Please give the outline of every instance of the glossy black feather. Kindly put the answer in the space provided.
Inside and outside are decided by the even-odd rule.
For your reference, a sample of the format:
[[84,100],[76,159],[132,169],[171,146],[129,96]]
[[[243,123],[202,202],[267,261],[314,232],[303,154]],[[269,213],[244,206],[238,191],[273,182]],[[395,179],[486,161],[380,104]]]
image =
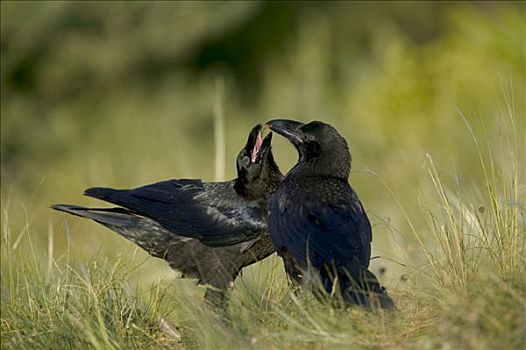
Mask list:
[[123,208],[88,208],[71,205],[56,204],[52,206],[53,209],[81,217],[92,219],[114,231],[141,247],[152,256],[166,260],[171,267],[181,272],[183,276],[197,279],[199,283],[206,284],[224,291],[230,287],[242,268],[265,258],[275,251],[268,235],[263,235],[249,241],[226,247],[212,248],[202,244],[198,240],[177,235],[160,225],[154,220],[138,215]]
[[192,179],[181,179],[164,181],[129,190],[119,190],[108,188],[92,188],[85,191],[85,195],[106,201],[126,208],[133,212],[147,217],[157,222],[168,230],[175,232],[179,235],[195,238],[210,246],[222,246],[242,242],[261,235],[267,232],[267,226],[258,202],[247,200],[237,194],[234,188],[234,181],[211,183],[205,183],[200,180]]
[[[280,183],[283,177],[273,158],[270,145],[272,133],[263,138],[262,124],[251,129],[246,145],[239,153],[236,162],[238,177],[230,181],[205,183],[197,179],[168,180],[129,190],[120,190],[108,188],[90,188],[84,194],[122,206],[118,208],[101,209],[67,205],[54,205],[53,209],[92,219],[118,233],[147,251],[151,255],[166,260],[171,267],[182,272],[183,276],[196,278],[199,282],[210,285],[205,295],[206,300],[225,307],[226,290],[230,287],[242,268],[263,259],[275,251],[267,231],[265,219],[268,199]],[[208,245],[202,244],[199,239]]]
[[279,255],[283,258],[286,270],[293,282],[300,283],[312,289],[318,295],[339,295],[345,303],[370,307],[374,305],[387,309],[394,308],[394,304],[374,275],[367,269],[370,260],[372,235],[371,226],[359,198],[348,182],[351,163],[351,156],[345,139],[330,125],[316,121],[306,124],[288,120],[274,120],[267,123],[272,130],[289,139],[297,149],[299,157],[298,163],[292,168],[270,199],[268,208],[269,216],[268,221],[270,236]]
[[368,267],[370,258],[371,230],[369,221],[355,192],[346,182],[336,178],[289,178],[271,200],[269,204],[271,219],[269,223],[273,241],[278,252],[285,248],[305,269],[308,263],[318,268],[328,263],[339,265],[346,263],[350,256],[357,256],[363,266]]

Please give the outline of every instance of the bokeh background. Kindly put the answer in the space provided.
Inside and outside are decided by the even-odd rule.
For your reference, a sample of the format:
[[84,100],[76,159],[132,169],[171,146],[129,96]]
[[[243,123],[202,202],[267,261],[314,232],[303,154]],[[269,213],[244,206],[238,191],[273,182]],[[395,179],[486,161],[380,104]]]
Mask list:
[[[80,261],[89,261],[95,255],[105,257],[146,255],[118,235],[91,222],[54,212],[48,207],[53,203],[101,205],[81,195],[84,189],[93,186],[128,188],[170,178],[215,179],[214,103],[221,102],[225,123],[225,179],[235,177],[235,156],[244,143],[253,124],[276,117],[304,120],[320,119],[335,125],[349,142],[354,161],[350,181],[361,197],[375,228],[374,254],[384,257],[374,261],[375,270],[386,267],[385,283],[393,289],[407,269],[398,262],[417,267],[423,264],[407,218],[424,239],[428,228],[421,205],[435,196],[429,175],[430,158],[447,183],[468,193],[475,207],[484,201],[475,189],[484,182],[478,153],[470,133],[471,126],[484,148],[492,146],[497,167],[505,172],[508,166],[504,135],[516,135],[523,150],[525,130],[525,2],[175,2],[1,2],[1,173],[3,241],[16,247],[30,244],[44,259],[50,248],[58,256],[67,249]],[[150,280],[173,274],[164,263],[150,258],[136,270],[140,280]],[[273,148],[281,167],[286,171],[297,159],[292,147],[276,136]]]

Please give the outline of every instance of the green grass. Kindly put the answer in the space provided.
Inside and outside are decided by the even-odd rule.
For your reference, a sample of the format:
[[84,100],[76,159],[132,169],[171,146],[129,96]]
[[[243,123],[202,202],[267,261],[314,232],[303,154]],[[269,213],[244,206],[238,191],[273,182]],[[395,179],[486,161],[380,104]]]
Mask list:
[[[151,57],[178,57],[212,33],[221,36],[221,26],[237,26],[259,6],[251,3],[234,14],[229,8],[187,4],[164,8],[147,4],[110,11],[96,4],[85,7],[67,3],[37,6],[16,3],[2,4],[2,133],[1,332],[1,349],[119,348],[294,349],[526,349],[526,123],[526,74],[524,4],[502,2],[485,5],[453,2],[411,12],[415,5],[393,5],[387,15],[383,9],[347,3],[295,12],[294,28],[279,45],[280,49],[258,61],[257,89],[227,70],[208,69],[198,74],[178,64],[158,74],[147,65]],[[120,236],[92,222],[53,212],[48,205],[60,202],[92,206],[101,204],[81,196],[83,189],[94,186],[129,188],[169,178],[230,178],[235,175],[234,159],[254,123],[280,117],[304,120],[322,119],[336,126],[348,141],[354,158],[350,182],[356,188],[372,222],[374,234],[372,268],[395,299],[400,313],[370,313],[360,309],[333,310],[305,293],[296,296],[290,292],[280,260],[275,255],[247,269],[236,282],[228,311],[218,313],[202,304],[204,288],[185,279]],[[285,171],[296,161],[296,153],[284,139],[275,136],[272,144],[278,163]],[[96,35],[83,19],[95,17],[102,25]],[[175,39],[163,42],[159,34],[169,27]],[[415,40],[420,30],[435,37]],[[181,10],[180,22],[174,23],[171,16]],[[16,69],[28,68],[27,77]]]
[[[29,222],[20,234],[11,231],[8,210],[4,210],[2,240],[2,347],[16,349],[98,348],[198,348],[221,349],[244,348],[249,345],[258,348],[413,348],[520,349],[526,346],[525,214],[519,160],[522,149],[516,134],[505,135],[505,147],[500,155],[491,144],[483,150],[479,138],[468,125],[467,132],[480,156],[480,167],[484,180],[480,185],[454,185],[445,180],[430,155],[427,163],[429,199],[419,203],[428,225],[416,228],[401,204],[399,209],[409,222],[414,240],[405,248],[418,254],[406,261],[406,282],[385,281],[400,310],[394,313],[370,312],[359,309],[337,310],[320,303],[307,293],[296,296],[288,290],[279,260],[274,257],[248,269],[234,290],[229,310],[217,313],[201,303],[200,288],[173,279],[145,285],[135,282],[134,272],[147,263],[141,256],[106,258],[96,256],[86,262],[72,260],[69,249],[58,255],[53,250],[53,230],[48,231],[48,252],[35,252]],[[171,336],[160,328],[160,319],[165,319],[177,328],[178,336]],[[513,126],[515,117],[510,114],[506,123]],[[506,167],[497,166],[495,158],[506,162]],[[396,197],[396,191],[390,189],[391,194]]]
[[155,348],[161,344],[166,343],[159,328],[159,310],[164,292],[159,286],[146,292],[138,293],[136,289],[129,284],[130,265],[121,259],[110,260],[93,257],[92,261],[79,263],[71,261],[70,252],[66,251],[56,258],[53,254],[51,241],[47,254],[37,253],[27,232],[22,233],[23,237],[12,238],[6,211],[4,212],[2,246],[2,348],[74,348],[92,346],[105,349],[127,347],[131,345],[147,348]]

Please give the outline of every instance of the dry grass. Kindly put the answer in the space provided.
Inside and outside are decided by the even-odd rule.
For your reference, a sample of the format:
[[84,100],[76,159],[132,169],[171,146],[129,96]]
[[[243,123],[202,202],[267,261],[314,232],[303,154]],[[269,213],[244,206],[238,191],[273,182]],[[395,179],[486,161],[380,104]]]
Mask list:
[[[148,11],[144,26],[134,31],[113,31],[109,38],[71,33],[66,48],[43,60],[36,94],[2,89],[2,129],[1,347],[7,349],[115,348],[298,349],[526,349],[526,225],[525,92],[524,13],[503,5],[489,14],[457,3],[444,16],[445,28],[436,39],[416,44],[385,21],[366,30],[368,56],[359,58],[349,38],[347,13],[335,10],[329,18],[308,12],[298,19],[297,35],[278,58],[268,59],[260,67],[262,77],[254,100],[227,70],[215,86],[216,74],[196,76],[185,70],[168,73],[152,85],[133,79],[121,81],[112,64],[141,61],[144,45],[166,55],[185,45],[186,35],[166,44],[155,42],[159,9]],[[281,262],[274,256],[247,269],[236,283],[228,312],[218,314],[202,305],[203,288],[181,278],[162,261],[149,257],[131,243],[94,223],[52,212],[48,205],[59,202],[96,205],[79,194],[91,185],[127,188],[170,178],[226,179],[235,175],[234,159],[254,123],[276,117],[306,120],[321,119],[335,125],[349,141],[354,161],[350,182],[357,190],[374,226],[372,267],[392,294],[401,312],[391,314],[366,312],[360,309],[335,310],[314,300],[308,293],[295,296],[288,290]],[[39,10],[28,6],[28,17],[3,17],[12,12],[2,11],[2,24],[21,45],[10,55],[2,54],[2,74],[8,72],[20,54],[46,40],[30,33],[53,33],[57,16],[64,15],[64,4]],[[93,72],[95,85],[82,85],[78,98],[60,98],[59,91],[70,93],[71,76],[79,72]],[[279,164],[285,171],[297,158],[289,143],[276,137],[272,143]],[[183,16],[180,23],[191,35],[194,24],[218,22],[217,8],[190,8],[205,20],[195,21]],[[90,8],[103,23],[115,24],[114,17],[95,6]],[[98,86],[107,86],[110,93],[100,92]],[[70,52],[90,52],[84,58]],[[133,70],[124,75],[134,77]]]

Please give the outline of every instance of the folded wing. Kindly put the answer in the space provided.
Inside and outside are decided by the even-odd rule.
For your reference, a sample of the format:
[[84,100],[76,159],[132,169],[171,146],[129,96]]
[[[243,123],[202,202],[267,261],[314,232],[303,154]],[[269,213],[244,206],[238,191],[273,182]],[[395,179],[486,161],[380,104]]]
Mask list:
[[149,218],[157,222],[168,230],[176,234],[197,239],[209,246],[224,246],[243,242],[262,235],[267,231],[267,226],[264,220],[261,210],[256,203],[245,200],[234,191],[232,182],[212,183],[204,183],[200,180],[183,180],[171,180],[160,182],[130,190],[119,190],[108,188],[91,188],[85,191],[85,195],[112,203]]
[[270,231],[277,250],[285,249],[306,267],[308,263],[315,267],[320,267],[326,264],[344,265],[354,257],[358,258],[362,266],[368,267],[370,258],[371,230],[370,224],[361,204],[353,190],[349,187],[342,186],[341,192],[338,193],[338,201],[329,204],[322,201],[313,201],[306,199],[275,196],[270,200],[269,211],[272,217]]

